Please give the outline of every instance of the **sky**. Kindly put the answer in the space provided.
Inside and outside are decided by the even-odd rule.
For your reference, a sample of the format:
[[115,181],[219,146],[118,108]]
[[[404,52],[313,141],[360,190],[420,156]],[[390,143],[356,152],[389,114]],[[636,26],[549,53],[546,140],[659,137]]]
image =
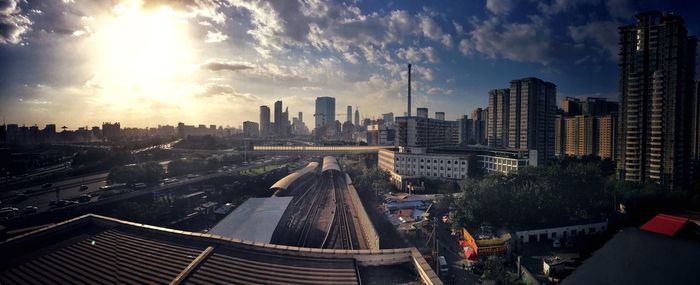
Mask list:
[[0,115],[9,123],[41,126],[52,123],[74,128],[116,121],[127,127],[150,127],[181,122],[189,124],[213,124],[237,127],[247,120],[259,121],[259,105],[273,106],[275,100],[282,100],[291,117],[303,111],[305,124],[312,127],[315,97],[335,96],[338,120],[344,121],[346,105],[359,108],[362,118],[377,118],[388,111],[401,116],[406,110],[407,79],[406,64],[413,63],[413,107],[429,107],[429,112],[444,111],[451,120],[487,105],[487,91],[508,86],[510,80],[528,77],[537,77],[557,84],[557,96],[596,96],[618,100],[617,27],[634,23],[636,13],[651,10],[669,11],[684,17],[690,34],[700,36],[700,1],[559,0],[544,1],[524,0],[405,1],[241,0],[46,0],[40,1],[0,0]]

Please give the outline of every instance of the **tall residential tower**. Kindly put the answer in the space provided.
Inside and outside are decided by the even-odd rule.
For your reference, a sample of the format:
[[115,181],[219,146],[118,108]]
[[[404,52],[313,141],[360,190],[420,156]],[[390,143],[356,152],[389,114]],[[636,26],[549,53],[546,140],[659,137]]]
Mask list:
[[618,174],[621,179],[633,182],[653,182],[667,185],[673,188],[686,184],[689,172],[689,160],[691,153],[692,97],[695,68],[697,39],[689,36],[682,17],[669,13],[655,11],[636,15],[636,24],[620,27],[620,106]]

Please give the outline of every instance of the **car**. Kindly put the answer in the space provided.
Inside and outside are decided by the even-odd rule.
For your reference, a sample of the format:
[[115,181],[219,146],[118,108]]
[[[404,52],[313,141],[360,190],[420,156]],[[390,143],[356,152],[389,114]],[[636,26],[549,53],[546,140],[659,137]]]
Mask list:
[[554,239],[553,244],[552,243],[553,248],[561,248],[562,246],[561,240],[557,238],[558,239]]
[[144,183],[136,183],[132,185],[132,188],[136,190],[145,188],[148,186]]
[[86,185],[81,185],[79,188],[80,191],[84,191],[88,190],[89,187]]
[[23,201],[27,199],[29,197],[24,193],[21,193],[17,194],[15,198],[15,202]]
[[36,213],[38,211],[38,207],[34,206],[27,206],[21,210],[20,215],[26,215]]
[[64,200],[57,200],[59,201],[54,201],[54,203],[52,206],[55,208],[60,208],[75,205],[79,204],[80,203],[76,201]]
[[92,199],[92,195],[86,194],[82,195],[77,199],[77,201],[82,203],[83,202],[88,202]]
[[42,185],[42,188],[45,189],[52,187],[54,185],[51,183],[46,183]]

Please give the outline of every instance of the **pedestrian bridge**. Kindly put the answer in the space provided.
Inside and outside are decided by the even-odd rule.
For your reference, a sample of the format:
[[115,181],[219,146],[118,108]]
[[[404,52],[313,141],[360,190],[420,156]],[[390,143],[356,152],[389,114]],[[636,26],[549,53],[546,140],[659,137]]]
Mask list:
[[356,154],[371,154],[376,153],[380,150],[385,149],[392,149],[392,146],[253,146],[253,153],[284,155],[333,155]]

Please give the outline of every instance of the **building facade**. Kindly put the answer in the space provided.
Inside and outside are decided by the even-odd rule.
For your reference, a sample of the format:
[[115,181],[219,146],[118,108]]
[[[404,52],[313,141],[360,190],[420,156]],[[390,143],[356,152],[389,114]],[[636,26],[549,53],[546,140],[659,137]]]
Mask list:
[[532,149],[537,150],[539,160],[538,164],[542,165],[554,158],[554,123],[557,109],[556,104],[556,86],[552,83],[543,81],[537,78],[532,77],[511,81],[509,110],[507,131],[508,135],[507,147],[514,149]]
[[489,92],[487,123],[487,140],[488,146],[496,148],[503,148],[508,146],[508,128],[510,104],[510,97],[509,99],[510,89],[496,89]]
[[270,128],[271,124],[270,117],[270,109],[268,106],[264,105],[260,107],[260,117],[259,124],[260,132],[261,136],[266,137],[270,135]]
[[689,174],[689,160],[691,153],[691,108],[693,83],[695,74],[696,51],[697,39],[689,36],[682,17],[668,13],[655,11],[636,15],[636,24],[620,27],[620,110],[619,137],[620,149],[618,163],[618,172],[620,179],[632,182],[653,182],[673,187],[686,185]]
[[255,122],[249,121],[244,121],[243,124],[243,132],[246,137],[259,137],[260,133],[259,132],[259,124]]
[[333,124],[335,121],[335,98],[331,97],[317,97],[315,104],[315,128],[320,128],[328,124]]
[[395,117],[397,141],[398,146],[409,148],[429,148],[455,146],[459,144],[459,121],[450,121],[440,120],[422,117]]

